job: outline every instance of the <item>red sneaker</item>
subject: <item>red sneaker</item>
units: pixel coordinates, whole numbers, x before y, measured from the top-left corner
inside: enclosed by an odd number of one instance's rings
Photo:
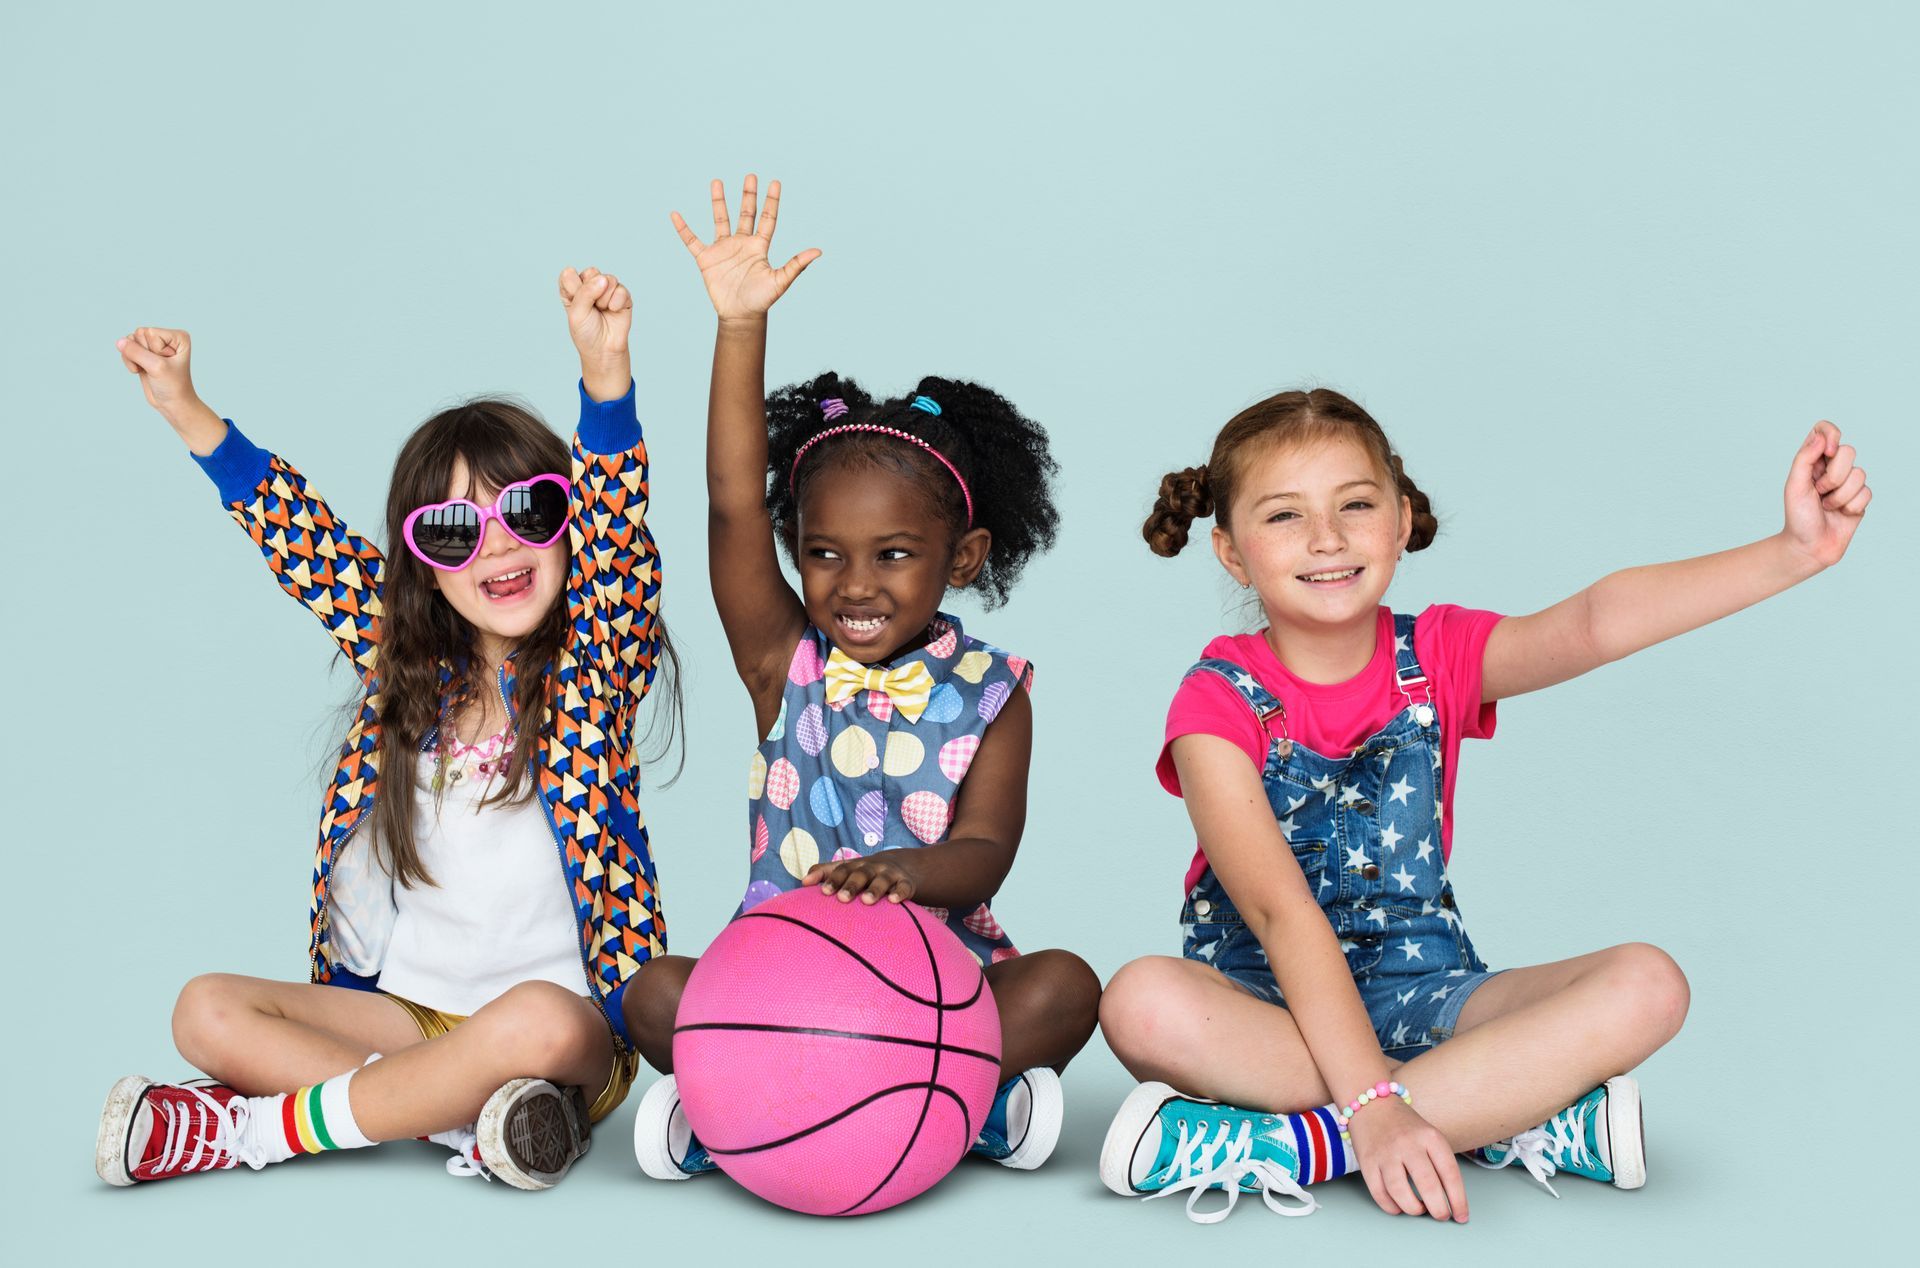
[[[244,1140],[248,1109],[246,1099],[229,1087],[205,1079],[184,1084],[159,1084],[140,1076],[127,1076],[114,1085],[103,1109],[96,1142],[96,1171],[107,1183],[120,1186],[198,1172],[231,1168],[242,1162],[257,1170],[266,1163]]]

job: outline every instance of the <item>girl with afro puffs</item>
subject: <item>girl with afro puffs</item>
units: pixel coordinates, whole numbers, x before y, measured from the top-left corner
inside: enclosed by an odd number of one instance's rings
[[[968,382],[926,377],[907,395],[881,402],[833,373],[764,396],[767,312],[819,252],[806,250],[776,270],[768,261],[781,187],[773,181],[763,211],[750,174],[733,230],[721,181],[712,182],[713,242],[703,244],[676,212],[672,221],[697,264],[718,318],[709,412],[708,465],[711,583],[736,668],[752,699],[759,744],[751,762],[749,815],[751,874],[739,911],[798,886],[817,885],[844,903],[919,903],[945,922],[981,962],[999,1011],[1003,1038],[1001,1089],[972,1151],[1018,1169],[1040,1166],[1057,1142],[1064,1109],[1057,1072],[1083,1047],[1097,1022],[1099,980],[1082,959],[1061,949],[1019,953],[988,907],[1013,863],[1025,816],[1032,725],[1030,664],[972,636],[939,607],[948,590],[975,589],[990,607],[1004,601],[1029,557],[1051,545],[1058,520],[1048,484],[1055,468],[1044,431],[991,389]],[[646,964],[640,988],[626,993],[626,1018],[641,1054],[664,1075],[645,1095],[636,1117],[636,1152],[647,1175],[680,1180],[715,1166],[681,1114],[670,1053],[676,1010],[694,959],[666,955]],[[799,572],[799,594],[782,575],[776,540]]]

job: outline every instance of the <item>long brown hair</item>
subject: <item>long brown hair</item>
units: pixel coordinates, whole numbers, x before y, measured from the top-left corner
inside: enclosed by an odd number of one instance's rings
[[[401,526],[416,507],[446,500],[457,460],[464,458],[471,484],[496,489],[546,473],[570,477],[571,459],[566,445],[529,407],[505,398],[477,398],[436,414],[412,433],[395,461],[386,510],[387,565],[381,583],[382,615],[376,703],[381,729],[376,753],[384,787],[375,800],[373,819],[383,867],[404,886],[435,883],[419,857],[414,832],[413,766],[424,739],[438,725],[450,725],[463,706],[497,690],[483,657],[476,654],[473,628],[457,614],[434,583],[431,569],[405,547]],[[569,624],[564,592],[539,624],[509,653],[516,677],[512,710],[518,727],[500,786],[482,804],[521,805],[536,793],[530,772],[541,739],[539,725],[548,678],[568,635]],[[672,678],[666,744],[672,743],[681,710],[677,658],[661,624],[659,659]],[[444,696],[440,685],[443,664],[453,671]]]
[[[1220,429],[1206,465],[1169,472],[1162,477],[1158,498],[1141,532],[1155,554],[1172,557],[1187,544],[1192,520],[1211,515],[1221,527],[1228,528],[1238,484],[1254,459],[1282,445],[1340,438],[1359,442],[1412,509],[1412,530],[1406,549],[1417,551],[1431,544],[1439,529],[1428,498],[1407,475],[1401,459],[1378,424],[1358,403],[1328,387],[1279,392],[1239,412]]]

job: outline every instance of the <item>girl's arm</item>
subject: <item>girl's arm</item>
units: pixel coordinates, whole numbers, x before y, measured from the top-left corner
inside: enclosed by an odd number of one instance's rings
[[[629,340],[633,312],[630,294],[617,278],[590,268],[580,272],[569,268],[559,276],[559,290],[581,366],[581,414],[571,453],[574,514],[566,601],[572,625],[570,649],[582,662],[595,664],[616,704],[637,700],[653,683],[658,643],[659,555],[645,521],[649,495],[647,454],[635,408]]]
[[[1780,533],[1749,545],[1693,559],[1630,569],[1609,575],[1579,593],[1541,612],[1500,622],[1489,636],[1484,655],[1482,699],[1488,702],[1550,686],[1726,616],[1787,589],[1838,562],[1846,550],[1872,496],[1852,446],[1841,444],[1839,429],[1823,420],[1812,430],[1793,460],[1785,491],[1785,524]]]
[[[816,248],[801,252],[776,271],[767,259],[781,195],[779,181],[771,182],[765,209],[756,215],[757,181],[751,174],[744,181],[738,230],[731,230],[722,181],[711,184],[714,240],[703,246],[677,211],[671,220],[699,268],[718,319],[709,403],[708,438],[709,552],[712,591],[737,670],[754,701],[758,734],[770,728],[793,650],[807,620],[800,600],[782,575],[766,505],[767,455],[764,367],[768,310],[819,252]]]
[[[322,499],[308,491],[303,475],[282,459],[261,450],[199,399],[190,378],[191,339],[186,331],[142,327],[116,343],[126,369],[138,376],[149,404],[166,419],[217,486],[230,514],[261,550],[282,589],[315,613],[364,679],[374,670],[382,609],[378,590],[385,562],[373,542],[349,531]]]
[[[1265,952],[1318,1073],[1338,1104],[1346,1104],[1365,1089],[1391,1078],[1392,1067],[1380,1047],[1337,940],[1279,828],[1259,776],[1244,751],[1228,739],[1206,734],[1187,734],[1173,740],[1172,753],[1184,801],[1208,861]],[[1444,1136],[1401,1101],[1388,1097],[1355,1115],[1350,1126],[1361,1167],[1374,1200],[1390,1214],[1443,1209],[1464,1220],[1467,1204],[1456,1161]],[[1409,1185],[1424,1201],[1408,1203]]]
[[[1002,709],[984,734],[953,805],[954,818],[948,839],[929,846],[884,850],[861,859],[815,865],[802,879],[802,885],[820,884],[846,902],[858,897],[866,903],[909,900],[963,912],[995,896],[1013,862],[1024,827],[1032,732],[1031,703],[1024,688],[1012,691]]]

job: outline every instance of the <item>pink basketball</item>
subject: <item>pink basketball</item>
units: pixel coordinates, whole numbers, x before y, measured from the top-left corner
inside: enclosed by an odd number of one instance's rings
[[[997,1011],[978,963],[951,932],[915,904],[842,902],[811,886],[770,898],[730,923],[699,961],[682,996],[672,1048],[677,1085],[688,1124],[722,1170],[758,1196],[802,1213],[844,1215],[869,1213],[912,1198],[941,1179],[970,1148],[997,1092],[1001,1039]]]

